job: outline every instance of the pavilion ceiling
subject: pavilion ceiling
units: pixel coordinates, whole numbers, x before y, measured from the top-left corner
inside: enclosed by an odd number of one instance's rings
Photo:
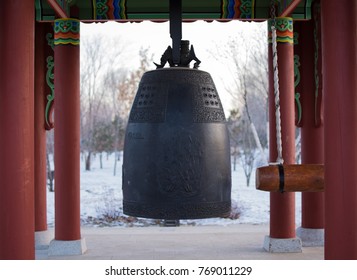
[[[36,21],[53,21],[58,15],[78,18],[82,21],[139,21],[143,20],[162,21],[168,20],[169,16],[169,0],[36,0]],[[270,18],[270,4],[271,0],[182,0],[183,20],[187,21],[200,19],[207,20],[229,20],[233,19],[248,20],[264,20]],[[278,3],[278,15],[282,14],[290,8],[294,7],[293,11],[291,15],[295,20],[307,20],[311,18],[311,12],[312,0],[281,0],[276,2]]]

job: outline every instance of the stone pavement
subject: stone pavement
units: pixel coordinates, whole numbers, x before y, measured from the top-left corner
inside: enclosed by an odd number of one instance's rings
[[[218,226],[196,226],[162,227],[157,226],[149,227],[106,227],[102,228],[92,227],[83,227],[81,232],[86,244],[87,250],[84,254],[80,255],[64,256],[48,256],[48,248],[36,249],[36,259],[65,260],[322,260],[324,257],[324,247],[302,247],[302,253],[272,253],[266,252],[263,248],[264,237],[269,234],[269,225],[238,224],[240,225]],[[53,228],[48,231],[53,235]]]

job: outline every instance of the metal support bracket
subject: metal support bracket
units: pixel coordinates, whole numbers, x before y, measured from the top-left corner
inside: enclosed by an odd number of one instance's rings
[[[172,39],[172,55],[173,63],[177,66],[180,62],[180,48],[182,36],[182,0],[170,0],[169,12],[170,18],[170,36]]]
[[[170,20],[170,36],[172,39],[172,46],[173,47],[169,46],[161,57],[160,64],[154,63],[158,68],[163,68],[168,61],[171,68],[176,66],[181,67],[189,67],[190,62],[194,60],[195,62],[194,67],[196,70],[201,62],[196,56],[192,45],[191,48],[188,40],[182,40],[182,0],[170,0],[169,12]]]

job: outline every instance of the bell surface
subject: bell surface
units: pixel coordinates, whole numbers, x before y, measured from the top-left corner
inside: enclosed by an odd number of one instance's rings
[[[128,215],[139,217],[159,219],[194,219],[226,216],[230,213],[231,205],[231,170],[229,137],[224,112],[215,86],[209,73],[195,69],[175,67],[152,70],[145,73],[142,78],[131,110],[125,136],[123,163],[123,212]]]

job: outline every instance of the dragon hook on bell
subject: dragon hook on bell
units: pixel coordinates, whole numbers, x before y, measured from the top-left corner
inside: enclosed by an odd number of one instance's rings
[[[196,57],[193,46],[190,49],[190,44],[188,40],[182,40],[182,5],[181,0],[170,0],[170,36],[172,39],[172,47],[168,46],[161,58],[160,64],[154,63],[158,68],[163,68],[168,61],[170,67],[189,67],[191,61],[195,61],[193,69],[197,69],[201,61]]]
[[[168,61],[170,67],[176,67],[174,66],[183,67],[189,67],[189,66],[192,61],[195,61],[193,69],[198,69],[199,65],[202,62],[196,57],[193,46],[191,44],[191,48],[189,48],[189,41],[187,40],[181,40],[180,51],[180,59],[178,64],[175,64],[173,60],[173,50],[171,46],[168,46],[161,58],[160,63],[161,64],[153,63],[155,64],[157,68],[163,68]]]

